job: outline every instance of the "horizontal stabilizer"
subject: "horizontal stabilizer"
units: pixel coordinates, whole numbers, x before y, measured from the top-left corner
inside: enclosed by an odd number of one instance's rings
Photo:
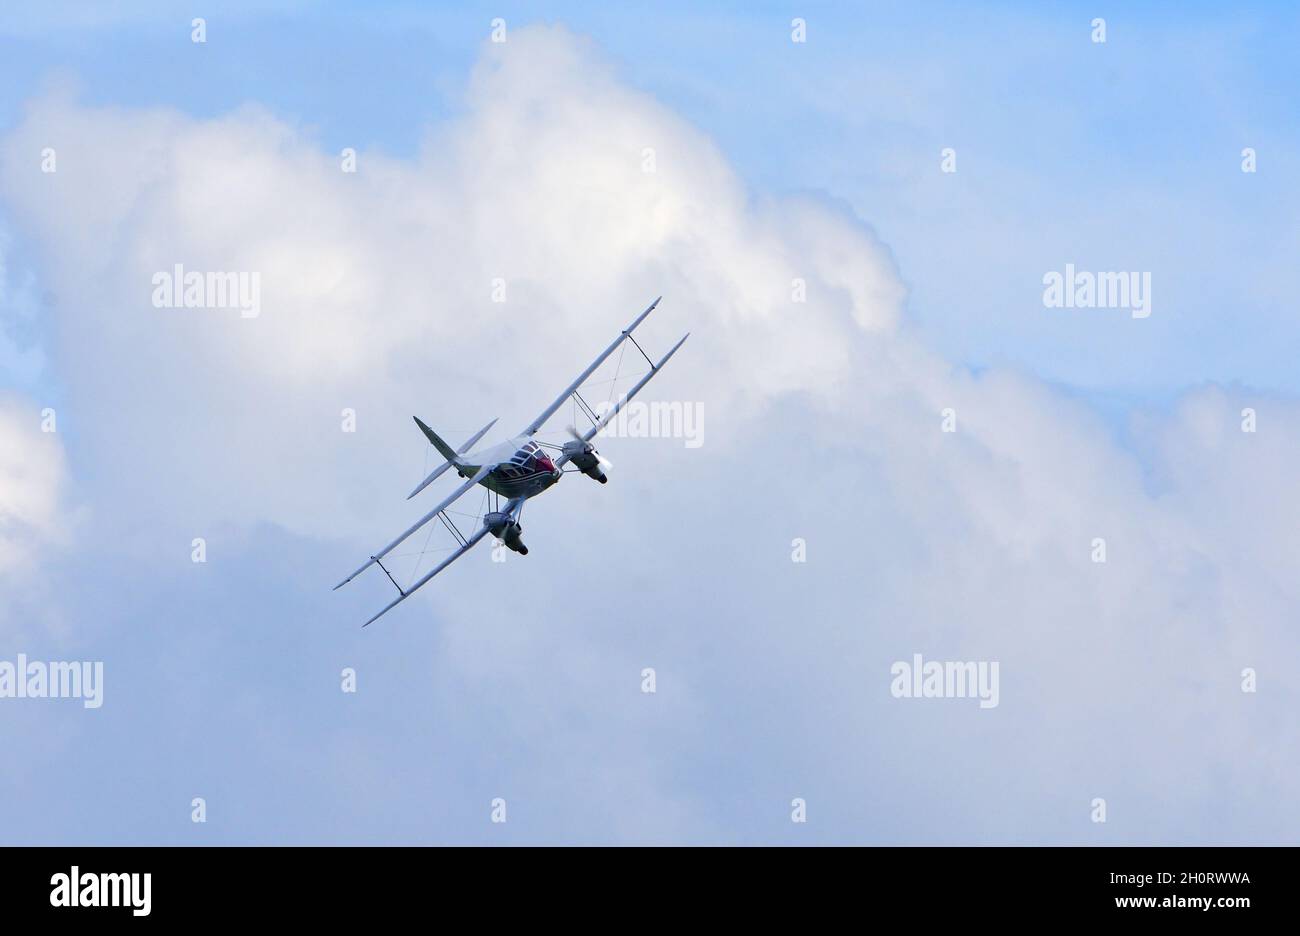
[[[408,495],[407,499],[410,500],[418,494],[453,465],[450,461],[445,461],[432,472]]]
[[[439,466],[429,475],[408,495],[407,500],[411,499],[452,466],[453,462],[449,459]],[[464,454],[486,434],[495,424],[498,419],[494,419],[473,435],[458,449],[456,454]],[[440,443],[440,438],[430,429],[417,418],[416,422],[431,440],[437,439]]]

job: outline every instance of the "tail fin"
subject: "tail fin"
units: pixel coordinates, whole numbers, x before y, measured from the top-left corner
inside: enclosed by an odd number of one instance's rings
[[[428,426],[417,417],[413,417],[418,426],[430,442],[447,461],[456,464],[461,464],[461,457],[441,438]]]

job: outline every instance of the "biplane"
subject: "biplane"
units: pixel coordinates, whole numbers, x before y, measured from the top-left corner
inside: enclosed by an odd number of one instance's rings
[[[528,550],[522,541],[520,519],[525,502],[551,488],[565,473],[578,472],[605,485],[611,465],[593,446],[592,440],[661,369],[689,337],[689,332],[655,363],[631,334],[659,304],[659,297],[639,315],[544,411],[517,435],[498,444],[476,451],[470,450],[494,427],[495,418],[455,450],[417,416],[414,421],[443,460],[408,496],[409,501],[444,473],[454,469],[463,482],[436,506],[337,585],[335,591],[375,564],[382,570],[398,590],[398,597],[367,621],[364,628],[395,607],[471,549],[488,533],[516,553],[527,556]],[[406,589],[402,588],[382,560],[421,528],[438,518],[458,543],[453,552]],[[581,396],[580,390],[593,374],[626,341],[630,341],[650,365],[650,369],[606,411],[598,415]],[[473,534],[464,536],[449,515],[447,510],[461,497],[480,484],[496,499]],[[559,446],[536,439],[540,430],[571,398],[593,423],[584,433],[569,425],[571,440]]]

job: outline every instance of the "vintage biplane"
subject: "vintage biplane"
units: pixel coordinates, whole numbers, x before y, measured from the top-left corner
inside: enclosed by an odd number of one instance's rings
[[[367,626],[411,595],[490,533],[511,550],[525,556],[528,552],[521,539],[520,517],[525,501],[548,490],[568,471],[580,472],[604,485],[611,464],[594,448],[591,441],[658,372],[689,337],[688,332],[657,363],[651,360],[631,334],[658,305],[658,297],[534,420],[518,435],[492,447],[470,451],[496,423],[495,419],[454,450],[417,416],[415,422],[443,460],[407,497],[412,498],[452,467],[465,481],[425,515],[336,586],[336,590],[373,565],[381,567],[400,595],[362,626]],[[382,559],[436,517],[444,524],[458,544],[453,552],[407,588],[402,590]],[[588,405],[578,391],[601,365],[626,341],[630,341],[650,364],[650,369],[607,410],[599,414]],[[468,537],[462,534],[448,514],[449,507],[478,484],[495,496],[495,508],[482,515],[482,524]],[[571,426],[567,427],[572,439],[559,446],[535,438],[546,422],[571,398],[593,423],[583,434]]]

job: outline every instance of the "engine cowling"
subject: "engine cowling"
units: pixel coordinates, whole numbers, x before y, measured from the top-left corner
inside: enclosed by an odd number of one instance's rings
[[[506,545],[510,549],[522,555],[528,555],[528,549],[521,541],[522,528],[520,524],[514,521],[509,513],[502,512],[488,513],[485,519],[485,524],[491,534]]]
[[[567,443],[563,446],[563,456],[585,475],[604,484],[608,480],[606,472],[608,464],[589,442],[575,440]]]

